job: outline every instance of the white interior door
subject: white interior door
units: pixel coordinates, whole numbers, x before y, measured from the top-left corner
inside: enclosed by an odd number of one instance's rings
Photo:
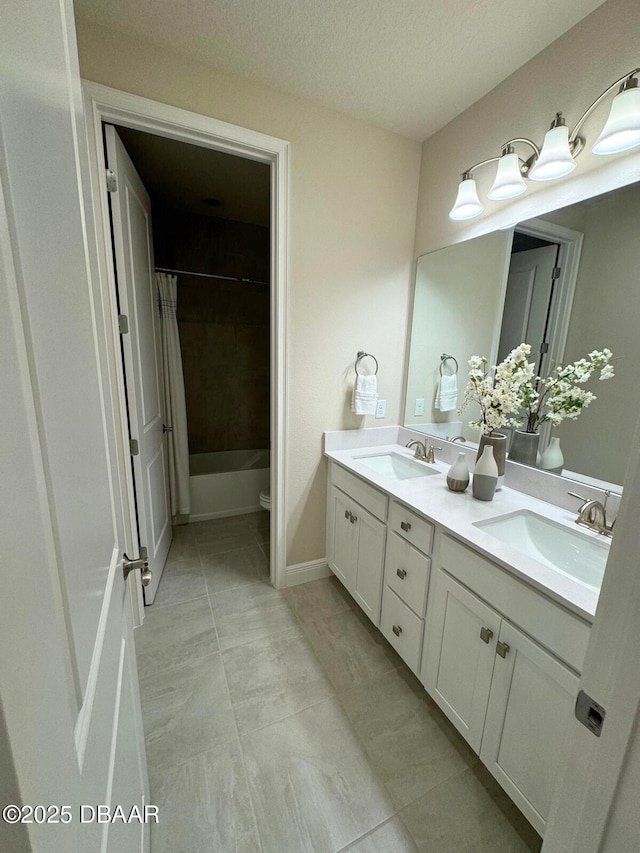
[[[150,198],[114,127],[106,124],[105,131],[108,167],[116,174],[117,190],[110,193],[112,224],[120,313],[127,317],[128,333],[122,335],[131,439],[137,442],[137,452],[133,454],[140,546],[146,548],[152,575],[151,583],[145,590],[145,603],[153,602],[170,546],[172,534],[169,495],[167,436],[163,430],[165,406],[163,390],[158,301],[154,272]]]
[[[498,362],[502,361],[513,349],[523,342],[530,343],[532,350],[532,361],[534,353],[538,372],[541,364],[540,351],[541,345],[545,340],[545,333],[553,282],[553,272],[556,263],[557,247],[552,245],[512,254],[508,277],[498,355]]]
[[[3,60],[3,84],[0,88],[0,300],[0,396],[8,414],[0,457],[0,565],[5,569],[0,604],[0,781],[4,792],[5,768],[11,766],[17,807],[56,804],[66,810],[34,814],[29,823],[12,827],[0,820],[0,850],[135,853],[149,849],[149,824],[133,823],[121,834],[112,823],[100,823],[81,805],[143,809],[149,798],[131,624],[133,579],[126,584],[122,570],[123,552],[134,543],[128,512],[130,471],[124,465],[122,422],[115,386],[119,356],[107,295],[97,285],[91,208],[83,206],[87,156],[81,138],[83,116],[71,0],[38,0],[37,9],[18,0],[4,2],[0,49]],[[55,86],[41,86],[41,80],[56,80]],[[24,63],[25,56],[37,57],[37,63]],[[22,834],[7,840],[8,830]]]

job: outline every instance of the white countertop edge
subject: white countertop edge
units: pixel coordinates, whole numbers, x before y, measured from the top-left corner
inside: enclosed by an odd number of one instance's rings
[[[446,473],[450,465],[442,462],[434,464],[442,476],[395,481],[378,474],[353,458],[354,449],[364,456],[370,450],[374,453],[395,453],[413,460],[413,451],[395,443],[381,444],[367,442],[366,446],[356,444],[348,449],[325,450],[325,456],[386,494],[404,504],[428,520],[443,527],[450,535],[473,548],[559,604],[591,623],[596,609],[599,594],[527,556],[480,529],[473,523],[520,510],[529,510],[575,530],[575,513],[510,488],[504,487],[497,491],[492,502],[478,501],[472,497],[470,486],[463,494],[451,492],[446,485]],[[586,536],[592,536],[603,543],[603,536],[581,529]]]

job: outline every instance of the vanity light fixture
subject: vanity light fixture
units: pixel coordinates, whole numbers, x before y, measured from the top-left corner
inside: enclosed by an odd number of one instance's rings
[[[575,159],[585,147],[585,139],[580,133],[585,122],[597,106],[619,86],[618,94],[614,97],[608,118],[592,149],[592,153],[599,155],[613,154],[628,150],[640,144],[640,91],[639,82],[636,75],[640,74],[640,68],[636,68],[614,82],[590,105],[570,133],[562,113],[558,112],[545,136],[541,151],[530,139],[518,138],[510,140],[502,146],[502,154],[479,162],[463,173],[455,203],[448,216],[455,220],[464,220],[476,217],[485,210],[479,198],[473,174],[475,170],[489,163],[498,163],[496,176],[487,196],[491,200],[504,200],[516,197],[526,191],[526,180],[547,181],[558,179],[571,173],[576,167]],[[534,151],[526,162],[517,156],[514,146],[519,143],[526,144]]]

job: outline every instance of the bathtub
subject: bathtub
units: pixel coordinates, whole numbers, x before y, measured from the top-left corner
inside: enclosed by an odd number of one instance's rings
[[[190,522],[235,515],[260,510],[259,495],[262,490],[270,488],[270,450],[240,450],[193,454],[189,456],[191,505]]]

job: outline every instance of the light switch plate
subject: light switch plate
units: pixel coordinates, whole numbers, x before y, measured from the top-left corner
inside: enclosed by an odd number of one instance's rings
[[[424,410],[425,398],[416,398],[415,401],[414,416],[421,416],[424,414]]]
[[[384,418],[386,415],[386,400],[378,400],[376,405],[375,418]]]

